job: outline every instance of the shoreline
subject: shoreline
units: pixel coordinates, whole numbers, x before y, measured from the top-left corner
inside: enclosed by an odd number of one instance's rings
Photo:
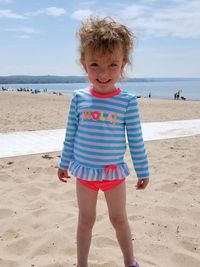
[[[187,100],[196,101],[200,101],[200,95],[199,91],[200,85],[200,80],[186,80],[188,81],[183,80],[163,81],[159,79],[151,81],[147,80],[138,82],[139,81],[129,82],[126,81],[117,83],[116,86],[128,91],[136,95],[140,95],[144,98],[148,97],[150,92],[153,98],[165,99],[174,99],[174,95],[177,91],[181,91],[181,96],[186,98]],[[17,88],[23,90],[37,90],[41,92],[45,90],[49,92],[60,93],[65,93],[67,92],[72,93],[76,89],[85,88],[89,86],[89,82],[79,83],[81,82],[76,83],[71,83],[36,83],[28,84],[30,83],[18,84],[8,84],[4,86],[4,89],[8,88],[10,90],[17,90]]]
[[[4,91],[0,90],[0,94],[3,93],[18,93],[34,95],[34,94],[45,95],[55,95],[59,96],[66,95],[72,95],[73,93],[73,91],[69,92],[65,92],[53,91],[43,92],[43,91],[35,93],[30,91],[22,91],[12,90]],[[137,96],[139,100],[140,99],[147,99],[152,100],[150,99],[157,100],[167,100],[184,102],[193,101],[191,102],[196,102],[200,101],[200,99],[191,99],[187,98],[186,100],[178,99],[180,100],[175,100],[174,98],[166,97],[161,97],[153,96],[149,98],[148,96]]]

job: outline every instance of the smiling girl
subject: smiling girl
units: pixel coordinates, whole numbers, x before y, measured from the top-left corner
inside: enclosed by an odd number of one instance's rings
[[[127,27],[117,22],[110,18],[91,18],[83,22],[78,33],[80,40],[80,61],[87,74],[91,84],[88,88],[75,91],[71,103],[63,149],[61,155],[58,172],[58,177],[62,182],[66,182],[70,177],[68,171],[76,178],[76,189],[79,212],[77,234],[77,267],[88,267],[88,257],[92,234],[92,230],[96,216],[96,206],[98,193],[99,189],[103,191],[107,203],[110,220],[116,232],[117,239],[121,249],[126,267],[139,267],[134,255],[131,234],[126,211],[126,187],[125,182],[126,178],[130,173],[127,165],[124,161],[124,156],[126,149],[126,138],[125,131],[127,132],[128,142],[131,155],[138,180],[136,186],[138,190],[145,189],[149,181],[149,177],[148,162],[143,140],[138,109],[137,97],[116,87],[116,84],[124,74],[124,69],[127,64],[131,64],[131,54],[133,46],[133,35]]]

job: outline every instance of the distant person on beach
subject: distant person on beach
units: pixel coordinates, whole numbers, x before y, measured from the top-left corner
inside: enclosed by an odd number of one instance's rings
[[[181,90],[178,90],[176,94],[176,99],[179,100],[180,98]]]
[[[178,101],[180,97],[180,89],[177,93],[177,96],[176,97]]]
[[[58,169],[58,176],[61,181],[66,183],[70,177],[69,172],[76,178],[76,189],[79,212],[77,234],[77,267],[88,267],[88,256],[91,242],[92,230],[96,217],[96,206],[99,189],[103,191],[107,203],[110,220],[116,232],[117,239],[121,249],[126,267],[139,267],[133,252],[132,238],[126,211],[126,186],[125,182],[126,178],[130,173],[127,165],[124,161],[124,156],[126,148],[125,128],[127,131],[128,141],[131,155],[137,176],[136,190],[141,190],[145,189],[149,182],[149,175],[147,155],[144,145],[139,115],[137,97],[114,86],[124,74],[124,69],[127,64],[131,64],[130,56],[132,51],[134,38],[133,33],[125,26],[108,17],[104,18],[97,18],[91,17],[83,22],[79,30],[78,35],[80,39],[80,61],[89,78],[91,84],[88,88],[75,91],[71,102],[66,133]]]
[[[177,93],[175,93],[174,96],[174,100],[178,99],[177,98]]]
[[[182,90],[178,90],[174,95],[174,99],[177,100],[179,100],[181,98],[182,100],[181,93]]]

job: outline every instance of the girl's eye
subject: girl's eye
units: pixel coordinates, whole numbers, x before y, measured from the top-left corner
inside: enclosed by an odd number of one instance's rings
[[[113,67],[117,67],[118,65],[114,63],[113,63],[109,66]]]
[[[97,63],[91,63],[90,66],[93,67],[97,67],[98,66]]]

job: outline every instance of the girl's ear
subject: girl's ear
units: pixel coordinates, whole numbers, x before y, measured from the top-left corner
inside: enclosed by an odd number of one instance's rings
[[[125,60],[124,60],[121,67],[121,71],[122,73],[127,63]]]
[[[87,69],[86,64],[84,59],[81,59],[80,62],[81,63],[83,67],[87,74]]]

